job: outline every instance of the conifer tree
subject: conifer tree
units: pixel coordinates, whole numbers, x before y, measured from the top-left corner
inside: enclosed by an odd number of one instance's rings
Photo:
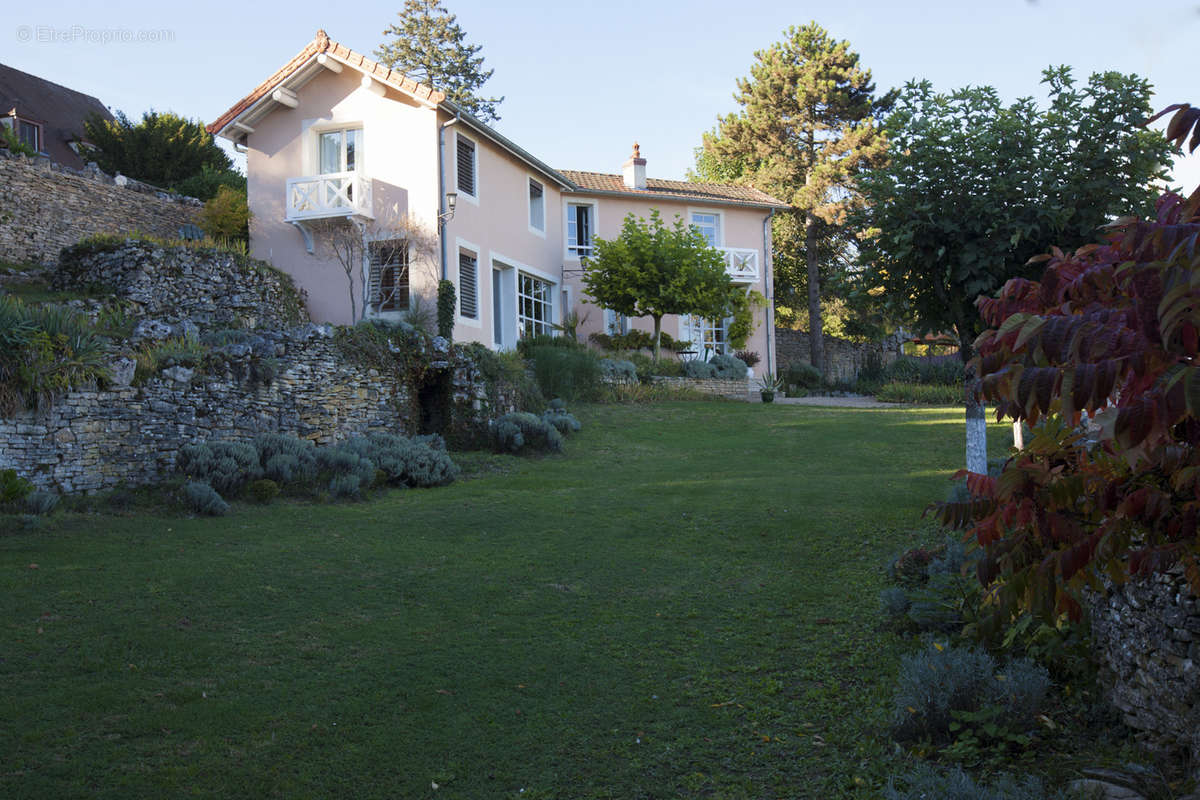
[[[477,93],[495,71],[483,67],[483,57],[478,54],[482,46],[466,44],[466,35],[456,21],[456,15],[450,13],[439,0],[405,0],[404,9],[399,12],[400,22],[389,26],[384,32],[384,37],[392,37],[391,41],[385,41],[374,53],[381,63],[403,72],[410,77],[446,93],[449,99],[485,122],[493,122],[499,119],[496,109],[504,98],[484,98]]]
[[[875,122],[877,104],[870,72],[859,65],[859,58],[846,41],[835,41],[819,24],[812,23],[787,29],[784,40],[756,53],[749,78],[738,79],[736,99],[743,110],[722,118],[714,131],[705,134],[697,156],[697,175],[702,179],[749,184],[793,205],[774,226],[777,259],[776,292],[785,295],[796,289],[802,272],[807,282],[812,365],[824,371],[820,292],[820,253],[839,250],[834,241],[860,198],[855,188],[855,174],[883,158],[887,145]]]

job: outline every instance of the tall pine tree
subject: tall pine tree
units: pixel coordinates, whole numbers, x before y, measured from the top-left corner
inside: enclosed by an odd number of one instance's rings
[[[389,26],[384,32],[384,37],[392,37],[391,41],[385,41],[375,52],[376,59],[390,67],[400,70],[410,77],[446,93],[447,97],[468,112],[487,122],[499,120],[496,108],[505,98],[484,98],[477,93],[495,71],[483,68],[483,57],[478,55],[482,45],[466,45],[466,35],[456,21],[456,16],[448,11],[439,0],[405,0],[404,9],[399,12],[400,22]]]
[[[837,252],[837,239],[850,211],[861,202],[854,180],[860,170],[883,159],[887,145],[875,121],[877,106],[870,71],[860,67],[859,58],[846,41],[835,41],[820,25],[814,22],[786,30],[786,39],[756,53],[750,77],[738,80],[735,98],[743,110],[722,118],[714,131],[705,134],[697,156],[696,175],[702,179],[750,184],[793,205],[774,227],[777,258],[776,292],[785,296],[797,290],[802,272],[807,284],[812,364],[823,371],[825,367],[820,302],[822,252]]]

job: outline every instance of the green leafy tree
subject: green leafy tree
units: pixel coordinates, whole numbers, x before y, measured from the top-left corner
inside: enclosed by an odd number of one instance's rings
[[[774,226],[777,296],[794,296],[799,286],[807,285],[812,364],[822,369],[824,362],[821,314],[821,265],[834,266],[846,243],[837,241],[852,209],[860,202],[854,178],[863,168],[881,160],[887,147],[875,121],[877,105],[870,71],[860,67],[859,58],[846,41],[837,41],[814,22],[787,30],[784,40],[756,53],[749,78],[739,79],[736,99],[743,109],[720,120],[716,130],[706,133],[697,155],[696,175],[702,179],[750,184],[791,204],[793,210],[780,216]]]
[[[709,319],[724,318],[734,307],[736,289],[729,279],[720,253],[709,246],[701,233],[678,217],[672,227],[665,226],[657,209],[652,209],[649,221],[630,214],[625,217],[620,236],[611,240],[595,238],[595,258],[589,259],[583,281],[588,295],[599,305],[630,317],[650,316],[654,323],[654,359],[660,358],[662,317],[668,314],[692,314]]]
[[[392,39],[381,44],[374,54],[380,62],[403,72],[410,77],[445,92],[448,98],[468,112],[487,122],[498,121],[497,106],[504,98],[485,98],[477,92],[491,77],[495,70],[484,70],[483,57],[478,54],[482,46],[466,44],[466,35],[456,21],[456,15],[450,13],[439,0],[405,0],[404,9],[399,12],[400,22],[389,26],[383,33]]]
[[[950,94],[936,94],[928,81],[907,83],[885,127],[892,147],[889,163],[870,172],[859,182],[866,200],[863,224],[873,229],[862,250],[867,282],[881,292],[892,310],[924,333],[955,332],[964,363],[972,358],[974,340],[984,327],[974,305],[977,297],[992,294],[1011,277],[1032,277],[1036,271],[1026,263],[1053,242],[1070,249],[1095,241],[1100,227],[1120,213],[1149,214],[1155,194],[1151,184],[1162,176],[1171,154],[1167,142],[1142,126],[1149,114],[1150,84],[1135,76],[1111,72],[1093,75],[1085,86],[1077,87],[1066,67],[1045,70],[1043,83],[1049,87],[1050,104],[1043,110],[1029,97],[1005,106],[991,87],[961,89]],[[982,406],[968,381],[968,469],[986,473]]]
[[[95,146],[94,159],[104,171],[117,173],[164,188],[171,188],[191,178],[213,172],[229,176],[229,183],[236,183],[234,177],[240,178],[227,154],[219,147],[200,121],[189,120],[173,113],[150,110],[144,113],[141,121],[135,124],[120,110],[112,121],[93,114],[85,123],[86,138]],[[217,185],[213,185],[211,196],[215,196]]]

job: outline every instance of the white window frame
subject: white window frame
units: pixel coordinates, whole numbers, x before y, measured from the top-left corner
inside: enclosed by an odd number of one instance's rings
[[[453,151],[454,159],[454,169],[453,176],[457,194],[460,200],[464,200],[478,207],[481,193],[480,180],[480,168],[481,148],[478,140],[455,131],[455,146]],[[460,140],[470,143],[474,154],[473,163],[474,194],[467,192],[459,185],[458,156],[459,149],[458,144]]]
[[[538,335],[543,334],[554,335],[555,315],[555,295],[557,291],[557,283],[537,273],[518,270],[516,277],[517,309],[516,319],[518,331],[518,339],[526,334],[524,320],[528,320],[543,327],[543,331],[536,331],[531,335]],[[544,301],[537,298],[532,295],[523,295],[521,291],[521,281],[523,277],[542,283],[546,286],[546,297]],[[546,308],[544,318],[540,320],[522,315],[521,301],[524,296],[534,303],[544,303]]]
[[[40,154],[45,152],[44,127],[42,124],[19,116],[13,116],[11,127],[16,139],[24,144],[21,138],[21,125],[27,125],[33,128],[35,133],[36,143],[31,147],[35,152]]]
[[[561,320],[562,309],[559,307],[562,301],[560,296],[562,285],[561,280],[552,274],[495,251],[488,251],[489,263],[494,266],[499,264],[502,269],[512,270],[514,274],[511,299],[513,303],[513,318],[509,321],[518,341],[523,334],[523,329],[520,323],[521,318],[519,300],[520,276],[522,273],[547,283],[551,286],[549,294],[550,310],[547,324],[555,324],[555,320]]]
[[[470,327],[482,329],[483,325],[483,294],[480,287],[480,276],[484,264],[483,250],[477,245],[456,236],[456,245],[454,262],[456,297],[456,319],[458,323]],[[460,257],[464,252],[470,255],[475,259],[476,273],[476,318],[463,316],[461,312],[461,262]]]
[[[536,178],[532,175],[527,174],[527,217],[529,232],[543,239],[546,237],[546,224],[548,216],[547,211],[549,206],[548,201],[548,192],[545,182]],[[537,228],[533,223],[533,199],[530,190],[535,183],[542,191],[541,204],[542,228]]]
[[[630,329],[629,322],[629,318],[625,315],[612,309],[603,308],[603,324],[604,328],[603,333],[610,335],[623,335],[628,333]]]
[[[321,118],[303,122],[302,155],[304,170],[302,174],[315,176],[320,174],[320,134],[338,131],[359,130],[359,139],[354,172],[361,175],[366,174],[367,134],[367,127],[362,120],[336,120]],[[342,164],[345,160],[345,137],[343,137],[342,152]]]
[[[699,227],[693,220],[693,215],[700,214],[715,216],[717,220],[717,242],[714,246],[718,249],[724,248],[726,240],[725,233],[726,224],[725,215],[723,211],[719,209],[696,207],[687,207],[687,217],[688,225],[695,228]]]
[[[564,259],[578,261],[582,257],[576,252],[572,252],[568,240],[569,215],[571,206],[590,206],[591,244],[587,246],[592,251],[587,257],[594,255],[595,239],[599,230],[598,219],[598,201],[589,199],[566,198],[563,207],[563,227]]]

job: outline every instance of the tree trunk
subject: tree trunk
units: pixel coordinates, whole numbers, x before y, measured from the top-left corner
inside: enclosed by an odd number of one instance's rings
[[[652,317],[654,322],[653,353],[653,357],[656,362],[660,359],[661,325],[662,315],[656,315]]]
[[[806,245],[810,342],[810,363],[825,377],[825,363],[823,343],[823,330],[820,303],[820,289],[817,253],[817,220],[810,212],[806,220]]]
[[[971,473],[988,474],[985,406],[981,392],[982,381],[975,374],[973,369],[967,368],[964,380],[966,437],[966,467]],[[972,346],[964,337],[960,337],[960,353],[965,367],[973,356]]]

